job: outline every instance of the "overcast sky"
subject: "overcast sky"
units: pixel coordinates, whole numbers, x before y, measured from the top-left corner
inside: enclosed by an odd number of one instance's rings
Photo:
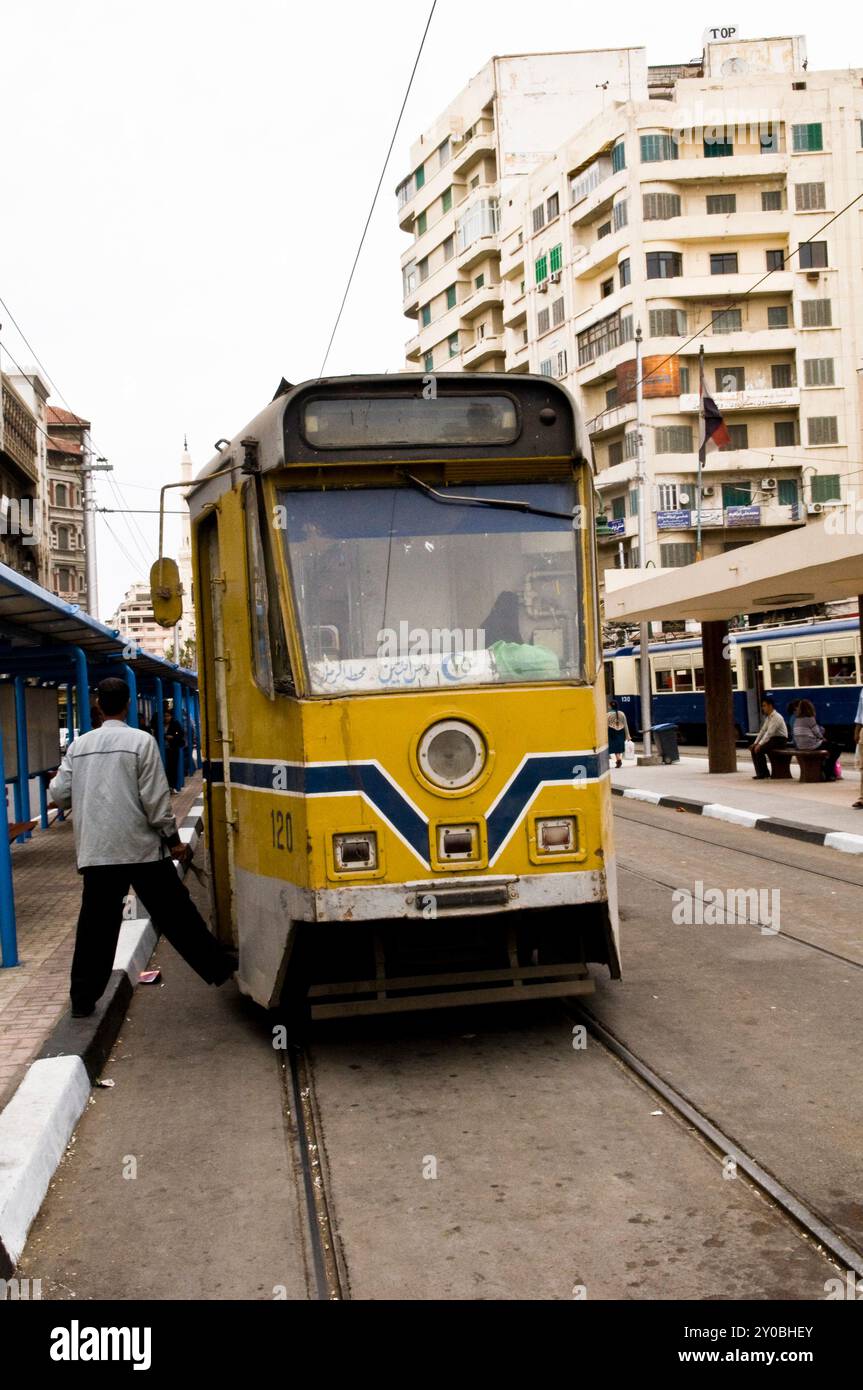
[[[146,7],[116,0],[4,0],[0,9],[0,104],[4,157],[0,218],[0,292],[71,407],[92,420],[95,446],[110,458],[127,507],[155,508],[159,484],[175,476],[185,432],[197,468],[210,458],[216,438],[233,436],[270,398],[282,374],[297,382],[317,375],[430,6],[430,0],[299,3],[282,0],[150,0]],[[790,0],[781,7],[758,0],[726,8],[620,1],[610,10],[573,5],[531,6],[521,0],[440,0],[327,371],[340,373],[399,370],[410,324],[402,317],[399,257],[407,238],[397,228],[394,186],[408,170],[408,146],[492,54],[646,44],[649,62],[683,62],[700,55],[703,27],[738,22],[743,37],[804,33],[811,69],[863,64],[835,10]],[[101,618],[107,619],[133,578],[145,577],[156,553],[157,518],[112,516],[97,521]],[[33,358],[1,309],[2,341],[22,364]],[[98,481],[100,504],[119,506],[105,480]]]

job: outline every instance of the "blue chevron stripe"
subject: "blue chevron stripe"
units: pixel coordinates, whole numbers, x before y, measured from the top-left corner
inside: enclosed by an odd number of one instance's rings
[[[380,813],[401,835],[424,865],[429,866],[429,822],[404,795],[396,784],[376,764],[368,763],[299,766],[276,763],[259,763],[231,759],[231,779],[234,784],[272,791],[274,768],[283,768],[287,785],[280,789],[297,795],[364,794]],[[579,780],[594,781],[608,772],[608,751],[604,749],[597,753],[538,754],[529,756],[487,815],[486,819],[490,862],[496,857],[510,833],[521,819],[540,786],[545,783],[567,783],[577,785]],[[205,779],[216,784],[224,781],[224,763],[214,761],[204,766]]]

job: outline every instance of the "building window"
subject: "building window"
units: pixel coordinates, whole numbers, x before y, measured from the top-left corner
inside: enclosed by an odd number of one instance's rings
[[[810,241],[799,245],[799,264],[801,269],[811,269],[828,267],[827,241]]]
[[[417,191],[424,186],[425,180],[425,176],[424,165],[420,165],[415,171],[415,187]]]
[[[626,497],[623,495],[612,499],[612,519],[618,520],[625,518],[626,512]]]
[[[729,437],[729,444],[719,446],[721,451],[736,451],[743,450],[748,448],[748,425],[739,423],[726,424]]]
[[[439,168],[443,168],[449,161],[451,157],[451,148],[449,136],[447,137],[438,148]]]
[[[612,221],[602,223],[597,229],[597,239],[602,239],[612,233]]]
[[[665,568],[670,567],[682,567],[695,562],[695,544],[690,542],[663,543],[660,547],[661,566]],[[657,685],[659,676],[664,673],[657,672]]]
[[[633,489],[628,493],[629,511],[629,515],[633,517],[637,517],[639,508],[638,507],[639,495],[637,489]]]
[[[804,384],[809,387],[820,386],[831,386],[835,384],[834,365],[834,359],[830,358],[804,359]]]
[[[70,529],[65,526],[58,526],[57,531],[57,548],[61,550],[66,551],[70,549]]]
[[[445,239],[442,246],[444,261],[445,262],[452,258],[455,252],[455,239],[453,233]]]
[[[535,280],[537,284],[541,283],[548,278],[548,258],[545,253],[535,260]]]
[[[450,186],[441,194],[441,209],[443,215],[452,209],[452,187]]]
[[[647,279],[666,278],[674,278],[683,274],[681,253],[668,251],[648,252],[646,258],[646,275]]]
[[[429,352],[424,355],[424,369],[426,373],[432,372],[434,365],[433,353]]]
[[[545,203],[541,203],[532,209],[532,228],[534,233],[538,233],[545,226]]]
[[[708,214],[730,214],[736,212],[736,194],[722,194],[720,195],[706,195],[706,210]]]
[[[537,318],[537,332],[540,337],[548,332],[550,327],[550,312],[548,308],[543,308],[538,311]]]
[[[769,306],[767,310],[767,325],[769,329],[779,329],[788,327],[788,307],[783,304],[778,306]]]
[[[679,380],[680,394],[688,394],[690,389],[690,370],[688,366],[679,366]]]
[[[624,435],[623,446],[623,459],[630,460],[638,458],[638,432],[633,430],[628,432]]]
[[[840,475],[813,475],[811,482],[811,497],[813,502],[841,501]]]
[[[808,182],[795,185],[795,206],[797,211],[822,210],[826,208],[826,187],[824,182]]]
[[[761,207],[763,211],[782,211],[782,190],[764,190],[761,194]]]
[[[551,248],[549,259],[549,267],[551,273],[556,273],[560,271],[562,267],[562,245],[559,244]]]
[[[616,143],[612,149],[611,158],[612,172],[617,173],[626,168],[625,149],[625,142],[622,140]]]
[[[832,326],[832,308],[830,299],[801,300],[801,324],[803,328],[814,327],[827,327]]]
[[[704,157],[728,157],[733,156],[734,151],[732,142],[724,138],[714,137],[706,137],[703,142]]]
[[[762,127],[759,134],[760,154],[776,153],[780,152],[780,134],[781,130],[780,126],[770,124],[766,128]]]
[[[614,231],[618,231],[628,224],[628,201],[625,197],[617,201],[613,206],[612,213],[612,222]]]
[[[722,485],[722,496],[723,508],[752,505],[752,492],[751,483],[747,481],[737,481]]]
[[[783,269],[785,261],[784,252],[780,249],[766,251],[766,267],[768,271],[778,271]]]
[[[420,283],[422,283],[428,278],[429,272],[429,264],[428,257],[424,257],[417,265]]]
[[[738,257],[737,253],[724,252],[726,253],[711,253],[710,258],[710,275],[738,274]]]
[[[481,176],[477,175],[470,179],[469,185],[469,189],[473,191],[479,187],[480,183],[480,177]]]
[[[743,366],[730,366],[715,368],[715,389],[718,393],[739,392],[745,390],[745,371]]]
[[[772,389],[784,389],[791,388],[793,384],[792,377],[792,367],[790,363],[783,364],[772,364],[771,369],[771,379]]]
[[[481,273],[475,277],[474,285],[476,290],[478,290],[484,287],[485,281],[484,273]]]
[[[54,486],[55,502],[56,507],[68,507],[68,492],[67,485],[62,483],[56,483]]]
[[[416,234],[417,238],[421,237],[427,230],[427,213],[425,210],[418,214],[416,221]]]
[[[551,377],[553,376],[553,359],[549,358],[541,361],[539,365],[539,373],[544,376]]]
[[[821,151],[823,147],[822,123],[809,123],[792,125],[792,147],[794,152],[804,152]]]
[[[687,316],[684,310],[666,308],[648,310],[649,337],[668,336],[684,336],[687,330]]]
[[[603,319],[577,335],[578,363],[581,367],[593,361],[632,337],[632,317],[622,318],[618,312]]]
[[[619,262],[618,268],[619,286],[621,289],[627,286],[631,283],[631,268],[629,258],[625,258]]]
[[[796,506],[799,500],[797,483],[796,479],[782,479],[778,480],[777,500],[780,505],[787,506]]]
[[[742,310],[734,308],[718,312],[712,318],[713,334],[725,334],[740,331],[742,327]]]
[[[556,374],[559,378],[565,376],[567,371],[567,353],[565,349],[557,351],[556,360]]]
[[[70,570],[66,568],[59,568],[56,572],[58,591],[63,592],[68,592],[70,588]]]
[[[555,192],[547,198],[547,222],[551,222],[557,218],[559,214],[559,194]]]
[[[619,391],[616,385],[606,389],[605,396],[605,400],[606,410],[617,406],[619,398]]]
[[[560,326],[564,321],[564,298],[561,296],[553,302],[551,307],[552,311],[552,322],[554,326]]]
[[[837,417],[810,417],[807,422],[808,430],[808,445],[825,445],[838,443],[838,426]]]
[[[793,420],[774,421],[774,442],[777,447],[792,447],[797,445],[797,437],[796,422]]]
[[[655,452],[659,454],[678,453],[683,454],[693,452],[693,434],[692,429],[689,425],[678,426],[658,426],[655,431]]]
[[[611,296],[614,292],[615,287],[613,277],[612,277],[600,283],[600,289],[601,297],[603,298]]]
[[[499,202],[496,197],[476,200],[456,222],[456,237],[458,250],[463,251],[476,240],[482,237],[496,236],[499,230],[500,222]]]
[[[678,158],[678,148],[677,143],[673,135],[669,133],[642,135],[640,139],[641,162],[658,162],[666,160],[673,160]]]
[[[623,463],[623,445],[622,441],[616,441],[608,445],[608,466],[612,467]]]
[[[400,184],[397,189],[397,196],[398,208],[400,209],[410,200],[413,191],[411,179],[407,179]]]
[[[421,307],[420,316],[422,326],[426,327],[430,324],[431,318],[431,303],[426,303]]]
[[[459,353],[459,337],[457,332],[450,335],[447,340],[449,357],[451,358],[457,356]]]
[[[456,298],[457,292],[456,285],[454,284],[447,287],[446,294],[446,306],[448,310],[454,308],[456,305]]]
[[[681,211],[681,200],[679,195],[665,192],[658,193],[647,193],[643,195],[643,216],[645,220],[663,220],[678,217]]]

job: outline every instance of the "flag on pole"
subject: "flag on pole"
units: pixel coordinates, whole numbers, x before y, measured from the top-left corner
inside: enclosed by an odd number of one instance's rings
[[[703,462],[708,443],[717,447],[730,444],[731,440],[723,417],[712,397],[705,391],[703,356],[703,349],[700,355],[700,412],[701,428],[699,446],[699,455]]]

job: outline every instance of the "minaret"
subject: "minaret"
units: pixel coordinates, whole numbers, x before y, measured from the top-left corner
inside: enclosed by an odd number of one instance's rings
[[[196,633],[195,618],[192,597],[192,556],[190,519],[186,508],[181,519],[181,534],[178,558],[178,566],[183,592],[183,610],[178,633],[178,647],[180,651],[187,640],[195,641]],[[187,437],[184,437],[184,445],[180,465],[180,480],[191,485],[193,473],[193,464],[188,449]],[[185,503],[186,494],[182,494]]]

